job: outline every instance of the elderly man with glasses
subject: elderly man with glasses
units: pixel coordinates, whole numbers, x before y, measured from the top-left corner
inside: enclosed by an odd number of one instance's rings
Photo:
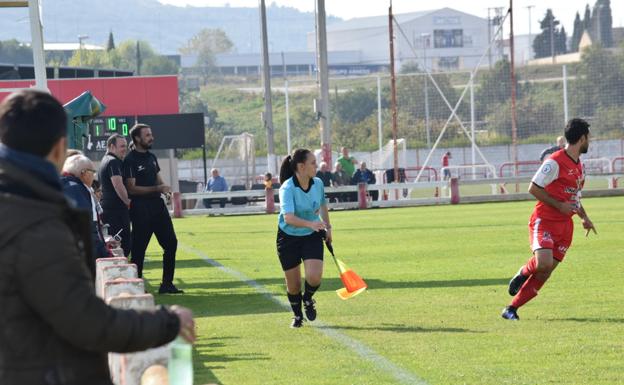
[[[109,257],[111,254],[104,241],[100,225],[99,214],[99,205],[92,189],[92,185],[95,178],[96,170],[92,161],[81,153],[67,158],[63,166],[63,176],[61,179],[65,196],[78,208],[83,209],[91,213],[92,223],[92,244],[95,258]]]

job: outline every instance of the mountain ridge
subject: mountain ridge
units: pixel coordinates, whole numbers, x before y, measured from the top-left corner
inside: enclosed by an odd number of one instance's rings
[[[78,35],[88,35],[87,43],[105,46],[109,32],[113,32],[116,43],[130,39],[147,40],[155,50],[162,54],[177,54],[179,48],[202,28],[222,28],[234,44],[234,51],[241,53],[260,52],[260,40],[259,10],[255,8],[233,7],[211,7],[177,6],[162,4],[155,0],[90,0],[87,7],[82,0],[54,0],[43,3],[42,19],[44,24],[44,41],[49,42],[78,42]],[[272,5],[267,8],[267,20],[270,50],[274,52],[307,51],[306,34],[314,30],[314,14],[310,12],[302,12],[294,8]],[[0,40],[16,39],[23,42],[31,42],[27,9],[4,8],[0,12]],[[342,19],[330,16],[327,21],[328,24]]]

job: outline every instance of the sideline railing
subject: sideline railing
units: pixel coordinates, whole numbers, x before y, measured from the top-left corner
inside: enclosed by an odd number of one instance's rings
[[[401,183],[386,183],[371,185],[365,184],[325,188],[326,194],[334,197],[343,194],[347,194],[351,197],[358,196],[355,200],[349,201],[329,202],[328,207],[333,210],[344,209],[362,209],[374,207],[397,207],[440,204],[498,201],[533,199],[527,192],[512,193],[499,193],[497,188],[506,184],[513,184],[530,183],[532,178],[528,176],[515,177],[479,179],[464,179],[452,178],[448,181],[415,182]],[[213,193],[174,193],[173,205],[174,209],[173,214],[177,217],[190,215],[249,214],[274,213],[279,211],[279,203],[275,201],[279,190],[268,189],[266,190],[249,190]],[[598,175],[586,175],[587,180],[608,179],[610,188],[601,190],[585,190],[583,196],[624,195],[624,189],[616,189],[611,181],[624,177],[621,173],[611,173]],[[221,198],[230,199],[235,198],[246,198],[248,203],[240,205],[232,205],[221,208],[195,208],[196,204],[191,204],[192,208],[183,209],[183,201],[194,203],[202,199],[218,199]],[[440,189],[448,189],[450,196],[439,196],[416,198],[411,195],[404,197],[400,192],[404,190]],[[460,197],[459,186],[488,185],[493,186],[491,194],[486,194]],[[380,198],[383,190],[399,192],[388,194],[388,200],[373,200],[371,192],[378,191]],[[395,195],[400,198],[394,199]]]

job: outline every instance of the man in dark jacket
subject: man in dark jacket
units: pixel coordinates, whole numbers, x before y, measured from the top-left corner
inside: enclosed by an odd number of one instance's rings
[[[107,362],[107,352],[125,352],[138,351],[162,345],[174,339],[178,334],[192,342],[194,338],[194,324],[190,310],[181,307],[161,308],[150,311],[121,310],[110,307],[95,295],[90,233],[90,217],[70,207],[61,190],[58,173],[65,158],[66,138],[66,117],[62,106],[51,95],[38,91],[28,90],[12,94],[0,104],[0,219],[0,354],[0,384],[112,385]]]
[[[100,225],[98,209],[95,196],[92,190],[92,187],[96,171],[91,160],[82,154],[78,154],[67,158],[63,166],[62,172],[65,176],[61,177],[61,181],[64,194],[74,203],[76,208],[81,209],[87,212],[91,219],[91,233],[93,245],[93,250],[95,258],[102,258],[113,256],[106,246]]]
[[[360,183],[371,184],[376,184],[376,179],[374,173],[368,169],[366,163],[362,162],[359,169],[355,172],[352,178],[352,184],[356,185]],[[375,190],[370,192],[373,199],[377,200],[378,196],[378,192],[379,191]]]

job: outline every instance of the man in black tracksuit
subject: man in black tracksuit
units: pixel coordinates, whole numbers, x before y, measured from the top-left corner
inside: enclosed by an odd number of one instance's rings
[[[125,138],[118,134],[112,134],[107,141],[107,152],[102,160],[98,174],[98,178],[102,187],[102,196],[101,205],[103,210],[102,217],[103,223],[109,225],[108,234],[113,236],[118,234],[121,239],[121,245],[125,256],[129,256],[131,249],[131,239],[129,209],[131,202],[128,196],[128,193],[123,181],[123,159],[127,152],[127,143]]]
[[[130,131],[130,135],[135,148],[124,158],[124,175],[126,186],[132,201],[130,209],[130,218],[132,222],[132,236],[131,259],[137,266],[140,278],[142,275],[143,265],[146,249],[153,233],[163,249],[163,271],[162,280],[159,290],[159,294],[176,294],[184,292],[175,287],[173,283],[177,245],[177,239],[170,216],[161,194],[170,194],[170,187],[164,184],[159,174],[160,170],[156,156],[149,151],[154,140],[150,126],[143,124],[136,124]]]

